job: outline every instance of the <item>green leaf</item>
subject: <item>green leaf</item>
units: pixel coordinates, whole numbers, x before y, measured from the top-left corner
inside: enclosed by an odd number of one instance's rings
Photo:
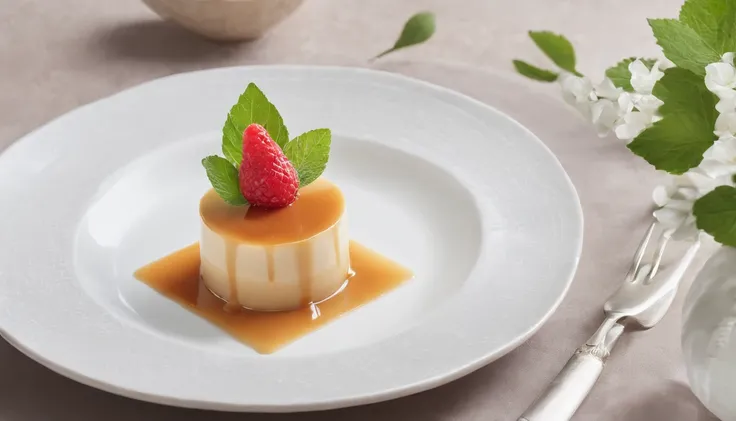
[[[520,60],[513,60],[514,66],[518,73],[531,79],[544,82],[552,82],[556,81],[559,75],[555,72],[549,70],[543,69],[537,67]]]
[[[697,200],[694,205],[693,210],[696,220],[697,227],[703,230],[714,237],[716,241],[727,246],[736,247],[736,188],[729,186],[720,186],[709,193]]]
[[[405,24],[399,37],[393,46],[375,57],[376,59],[384,56],[397,50],[422,43],[430,39],[434,33],[436,28],[435,15],[431,12],[421,12],[412,16]]]
[[[649,24],[659,45],[661,46],[666,57],[679,67],[690,70],[701,77],[705,75],[705,66],[709,64],[720,60],[720,54],[701,38],[699,34],[685,23],[672,19],[649,19]]]
[[[222,150],[225,157],[236,166],[242,161],[242,143],[243,133],[246,127],[253,123],[259,124],[265,128],[271,137],[282,149],[289,140],[289,134],[278,111],[274,105],[270,103],[264,94],[254,83],[250,83],[243,94],[239,98],[237,103],[231,108],[223,129]]]
[[[331,143],[331,131],[328,129],[316,129],[298,136],[287,144],[284,150],[286,156],[294,166],[298,173],[301,189],[316,180],[324,171],[329,158],[330,147]]]
[[[706,88],[704,79],[684,69],[678,68],[670,68],[665,71],[663,76],[654,87],[652,94],[665,103],[659,108],[659,113],[664,117],[671,115],[688,114],[693,115],[701,123],[703,130],[707,129],[711,135],[718,115],[715,105],[718,101],[717,97]]]
[[[706,143],[690,137],[690,133],[697,132],[697,125],[692,122],[687,115],[683,115],[681,119],[676,118],[664,119],[655,123],[636,137],[628,146],[631,151],[646,160],[656,168],[674,174],[681,174],[699,165],[702,160],[702,154],[709,148]]]
[[[564,36],[547,31],[530,31],[529,35],[538,47],[560,68],[580,76],[580,74],[575,70],[576,62],[575,54],[573,46]]]
[[[621,61],[614,66],[606,70],[605,75],[613,82],[614,86],[621,88],[628,92],[632,92],[634,91],[630,81],[631,79],[631,73],[628,68],[630,63],[636,60],[634,56]],[[651,70],[656,61],[655,59],[640,59],[645,65],[645,66]]]
[[[208,179],[209,179],[214,189],[224,201],[232,205],[245,205],[249,203],[243,196],[239,188],[238,171],[234,165],[226,159],[218,156],[208,156],[202,160],[202,164],[206,170]]]
[[[701,163],[703,154],[716,140],[713,129],[717,115],[715,107],[718,98],[706,89],[704,79],[687,70],[679,68],[672,68],[665,71],[664,75],[654,87],[653,94],[665,103],[658,109],[663,119],[657,122],[634,139],[628,146],[634,153],[642,157],[658,169],[675,174],[681,174]]]
[[[683,5],[680,11],[679,20],[687,25],[691,28],[709,45],[719,54],[736,51],[736,2],[732,0],[688,0]]]

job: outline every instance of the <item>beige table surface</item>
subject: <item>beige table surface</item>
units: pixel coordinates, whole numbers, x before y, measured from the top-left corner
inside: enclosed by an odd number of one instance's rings
[[[118,397],[68,380],[31,361],[6,343],[0,342],[0,421],[43,420],[243,420],[268,421],[315,420],[513,420],[543,388],[579,344],[593,331],[601,319],[600,306],[623,276],[633,248],[646,225],[650,193],[657,179],[652,169],[631,154],[615,139],[600,139],[555,97],[555,91],[512,75],[509,60],[518,56],[545,63],[526,36],[527,29],[550,29],[565,33],[577,47],[581,71],[595,76],[622,57],[656,53],[645,17],[675,17],[681,0],[308,0],[295,14],[261,40],[245,44],[216,45],[162,22],[137,0],[0,0],[0,150],[37,126],[76,107],[147,80],[174,73],[223,66],[274,63],[297,63],[366,66],[407,74],[456,89],[502,109],[533,129],[559,157],[579,191],[586,219],[584,254],[571,291],[550,321],[528,342],[498,361],[466,377],[436,389],[397,400],[361,407],[316,413],[284,415],[215,413],[166,407]],[[672,312],[653,330],[623,337],[603,377],[575,420],[700,421],[714,419],[688,390],[679,345],[681,293]],[[407,16],[423,8],[437,11],[439,32],[429,44],[368,65],[366,59],[390,44]]]

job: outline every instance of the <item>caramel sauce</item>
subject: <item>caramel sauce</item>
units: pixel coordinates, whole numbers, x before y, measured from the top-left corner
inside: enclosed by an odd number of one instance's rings
[[[269,283],[273,283],[275,280],[275,271],[274,252],[273,247],[269,246],[264,250],[266,251],[267,267],[267,274]]]
[[[289,243],[305,240],[324,231],[333,225],[343,213],[345,207],[343,195],[337,186],[323,178],[319,178],[309,185],[299,190],[299,197],[293,204],[281,209],[266,209],[255,207],[229,205],[212,189],[207,192],[200,201],[200,215],[203,221],[211,230],[238,242],[259,245],[269,245]]]
[[[271,353],[348,312],[365,304],[394,289],[412,277],[412,272],[383,256],[355,242],[350,241],[349,256],[353,273],[342,290],[327,300],[292,311],[274,312],[260,312],[239,308],[234,311],[205,287],[200,278],[200,254],[198,242],[139,269],[135,274],[138,279],[185,308],[206,319],[261,354]]]

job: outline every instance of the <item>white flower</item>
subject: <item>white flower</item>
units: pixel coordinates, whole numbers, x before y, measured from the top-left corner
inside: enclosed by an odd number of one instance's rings
[[[661,100],[653,95],[633,95],[632,97],[634,105],[637,110],[641,112],[649,115],[653,117],[657,114],[659,107],[664,104]]]
[[[720,113],[725,113],[730,112],[736,110],[736,91],[725,89],[719,92],[719,101],[716,105],[716,110]]]
[[[605,98],[594,102],[591,106],[591,120],[594,125],[599,136],[603,137],[610,133],[613,128],[620,118],[620,110],[617,103]]]
[[[579,77],[569,73],[565,72],[560,75],[559,80],[565,100],[576,108],[586,119],[593,123],[599,136],[607,136],[623,115],[617,100],[623,92],[622,88],[617,88],[610,79],[606,78],[599,84],[594,87],[590,80],[584,77]]]
[[[731,138],[736,136],[736,111],[720,113],[716,120],[715,125],[715,129],[714,134],[720,138]]]
[[[563,97],[567,103],[575,107],[586,119],[590,119],[592,102],[597,98],[593,91],[593,86],[589,79],[583,77],[579,77],[567,72],[562,72],[558,78],[562,91]]]
[[[707,89],[720,98],[716,108],[720,113],[724,113],[736,110],[736,91],[733,90],[736,88],[736,69],[733,64],[734,53],[725,53],[722,57],[721,62],[713,63],[706,66],[706,71],[705,82]]]
[[[605,98],[614,101],[616,101],[623,92],[623,89],[615,86],[612,80],[608,78],[604,78],[603,81],[594,88],[594,91],[597,98]]]
[[[629,64],[628,68],[632,76],[630,81],[632,86],[637,93],[644,94],[651,94],[655,83],[665,74],[659,69],[660,61],[655,62],[650,71],[641,60],[637,59]]]
[[[734,95],[733,89],[736,88],[736,70],[732,64],[721,62],[713,63],[706,66],[705,84],[708,90],[714,93],[721,99],[731,99]]]
[[[654,212],[654,216],[665,228],[673,230],[673,240],[685,240],[697,237],[699,232],[695,224],[695,219],[692,213],[693,203],[708,191],[714,188],[712,180],[706,176],[695,172],[689,172],[683,175],[671,177],[668,185],[658,186],[653,193],[653,200],[660,208]]]
[[[643,131],[661,118],[657,113],[658,108],[664,103],[660,100],[652,95],[622,93],[618,101],[622,116],[614,130],[617,137],[622,140],[630,140],[636,137]]]
[[[615,127],[615,133],[618,138],[622,140],[632,140],[652,124],[652,118],[650,115],[637,111],[633,111],[628,113],[623,117],[623,121]]]
[[[613,130],[618,138],[624,140],[631,140],[644,130],[660,119],[657,110],[662,102],[651,94],[652,86],[664,75],[659,69],[659,61],[649,70],[641,61],[637,60],[629,65],[632,70],[632,83],[642,92],[630,93],[624,92],[622,88],[617,88],[609,78],[604,78],[600,84],[594,86],[589,79],[577,76],[567,72],[563,72],[558,79],[566,102],[573,106],[588,120],[593,123],[599,136],[604,137]]]
[[[732,177],[736,172],[736,138],[732,137],[725,137],[715,142],[703,155],[703,160],[699,166],[699,170],[706,175],[714,179],[714,183],[721,184],[729,184],[733,181]]]
[[[722,62],[725,63],[732,65],[734,64],[734,53],[732,52],[726,52],[728,53],[724,53],[721,59]]]

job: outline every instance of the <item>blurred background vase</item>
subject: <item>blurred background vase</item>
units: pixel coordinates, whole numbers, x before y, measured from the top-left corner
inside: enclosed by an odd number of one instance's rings
[[[736,421],[736,248],[722,246],[708,261],[695,279],[685,300],[683,318],[682,344],[689,380],[694,393],[708,409],[723,421]]]
[[[225,41],[239,41],[256,39],[287,17],[301,4],[304,0],[143,0],[153,11],[163,18],[174,22],[187,29],[214,40]]]

